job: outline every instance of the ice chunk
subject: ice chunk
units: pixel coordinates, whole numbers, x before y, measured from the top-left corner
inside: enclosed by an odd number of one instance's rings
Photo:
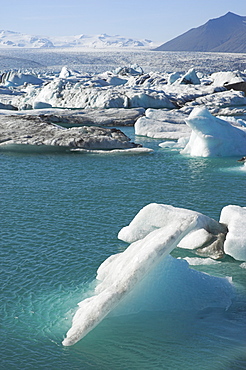
[[[52,106],[48,103],[40,101],[34,101],[33,104],[33,109],[43,109],[52,108]]]
[[[134,107],[153,108],[175,108],[174,104],[170,101],[168,97],[163,91],[151,90],[141,90],[135,91],[137,90],[134,89],[126,91],[126,94],[128,98],[128,103],[130,108]]]
[[[108,84],[111,85],[117,86],[118,85],[124,85],[127,81],[127,79],[123,79],[116,76],[110,76],[107,80]]]
[[[193,84],[197,85],[200,84],[200,80],[197,75],[195,70],[192,68],[181,78],[180,83],[183,84]]]
[[[193,156],[209,157],[210,156],[228,156],[245,155],[246,149],[246,132],[242,129],[233,126],[228,122],[211,115],[207,109],[203,107],[204,108],[195,108],[186,121],[187,124],[192,130],[189,142],[181,152],[183,154],[189,154]]]
[[[102,150],[123,149],[138,148],[140,145],[131,142],[129,138],[121,131],[117,129],[110,129],[94,126],[89,126],[73,127],[68,129],[51,123],[47,123],[41,116],[38,117],[29,115],[28,117],[20,115],[10,116],[0,115],[0,129],[1,141],[0,145],[1,149],[6,149],[11,150],[10,145],[16,144],[20,145],[22,144],[32,146],[54,146],[73,149]]]
[[[192,101],[191,102],[187,102],[184,108],[182,108],[185,112],[185,108],[189,108],[197,106],[197,105],[204,106],[210,111],[211,110],[216,110],[218,111],[222,109],[233,107],[240,107],[240,106],[244,107],[246,104],[246,98],[243,92],[242,91],[228,90],[230,91],[225,91],[217,92],[203,96],[198,97]]]
[[[223,86],[226,84],[231,84],[235,83],[242,82],[245,80],[241,77],[239,72],[224,71],[221,72],[216,72],[211,75],[211,77],[213,81],[213,85],[218,86]]]
[[[134,241],[124,252],[111,256],[101,264],[97,272],[98,284],[95,289],[95,295],[79,303],[79,307],[73,319],[72,326],[63,342],[65,346],[73,345],[85,336],[103,320],[108,314],[114,310],[113,314],[126,314],[146,310],[182,311],[187,310],[200,310],[210,307],[221,307],[226,309],[230,306],[233,293],[232,285],[227,279],[214,277],[191,269],[185,260],[177,260],[168,255],[179,243],[184,237],[198,226],[209,223],[212,229],[216,228],[215,221],[196,212],[182,209],[174,209],[170,206],[152,204],[144,208],[134,219],[128,227],[122,229],[119,235],[123,235],[128,240]]]
[[[140,135],[155,138],[160,138],[174,140],[190,136],[191,130],[185,123],[185,119],[189,116],[177,110],[163,109],[154,109],[148,108],[145,113],[145,117],[141,117],[136,121],[135,126],[135,131],[136,135]]]
[[[9,86],[18,86],[23,85],[26,83],[30,84],[39,85],[43,83],[44,81],[41,79],[31,74],[26,74],[18,72],[12,71],[11,71],[4,73],[1,77],[1,82],[4,86],[8,87]]]
[[[180,72],[173,72],[175,73],[171,73],[168,78],[168,84],[172,84],[180,78],[181,76]]]
[[[154,203],[146,206],[138,213],[129,225],[121,229],[118,235],[119,238],[127,242],[133,242],[142,238],[156,229],[166,227],[174,221],[172,220],[177,220],[181,222],[192,215],[197,216],[197,221],[196,225],[181,241],[177,247],[193,250],[197,255],[208,256],[217,259],[222,258],[224,254],[223,245],[227,230],[226,226],[200,213],[185,209],[162,204],[154,204]]]
[[[224,245],[225,254],[226,253],[234,258],[234,259],[242,261],[246,261],[246,207],[242,207],[234,205],[228,205],[222,209],[220,218],[220,222],[226,224],[228,228],[228,233]]]
[[[170,123],[166,122],[158,121],[154,119],[151,119],[147,117],[140,117],[135,124],[135,135],[147,136],[153,138],[167,139],[176,140],[184,137],[188,137],[191,133],[191,129],[187,125],[183,124]]]
[[[170,205],[151,203],[141,209],[128,226],[122,228],[118,234],[118,238],[126,242],[130,243],[143,238],[150,233],[158,228],[167,227],[175,220],[182,223],[187,217],[195,216],[197,219],[195,230],[204,229],[201,231],[197,231],[200,240],[206,240],[208,237],[204,230],[205,228],[209,233],[216,234],[221,232],[225,232],[225,228],[216,221],[198,212],[182,208],[174,207]],[[194,249],[197,244],[197,241],[193,240],[193,245],[190,244],[189,249]]]
[[[196,249],[209,242],[212,238],[212,237],[211,233],[207,232],[208,231],[202,228],[201,229],[195,230],[191,232],[185,237],[182,239],[178,246],[178,247],[186,249]]]
[[[220,261],[216,261],[210,258],[206,258],[192,257],[185,257],[184,260],[186,260],[189,264],[190,265],[198,266],[199,265],[212,265],[219,264],[222,262]]]
[[[71,149],[71,151],[83,154],[90,154],[109,155],[115,154],[122,155],[127,155],[125,154],[134,155],[145,154],[149,154],[154,152],[153,149],[141,147],[136,147],[138,148],[122,149],[102,150],[97,150],[77,149]]]
[[[165,141],[159,144],[160,147],[163,148],[181,149],[183,149],[187,144],[189,140],[189,137],[183,137],[175,141]]]
[[[192,214],[181,222],[175,220],[165,228],[158,229],[149,234],[143,239],[131,244],[123,253],[110,261],[100,268],[97,278],[100,282],[96,290],[96,295],[81,302],[73,320],[72,326],[62,344],[68,346],[74,344],[82,338],[98,324],[111,310],[115,308],[126,295],[157,265],[160,260],[164,258],[175,248],[182,237],[193,228],[196,223],[196,215]]]
[[[59,78],[67,78],[71,76],[72,74],[70,70],[65,66],[64,67],[63,66],[59,75]]]
[[[147,118],[154,120],[168,123],[179,124],[185,124],[185,120],[189,117],[184,113],[176,109],[175,110],[165,109],[152,109],[150,108],[146,110],[145,114]]]

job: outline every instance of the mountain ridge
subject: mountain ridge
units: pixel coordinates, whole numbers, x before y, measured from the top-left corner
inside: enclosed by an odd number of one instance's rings
[[[154,49],[158,51],[188,51],[211,52],[225,52],[246,53],[246,16],[240,16],[231,12],[229,12],[218,18],[210,19],[204,24],[196,28],[192,28],[186,32],[165,43]]]
[[[85,35],[83,34],[72,36],[49,37],[24,34],[23,33],[5,30],[0,30],[0,48],[69,48],[76,47],[96,49],[99,48],[145,48],[149,49],[157,46],[150,40],[144,39],[140,39],[127,38],[119,35],[111,36],[106,34],[94,35]]]

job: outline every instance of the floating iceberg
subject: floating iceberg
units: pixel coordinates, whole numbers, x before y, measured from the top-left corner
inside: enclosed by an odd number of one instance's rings
[[[223,224],[198,212],[168,205],[152,203],[140,210],[129,225],[121,229],[118,235],[118,238],[126,242],[131,243],[142,239],[156,229],[166,227],[175,220],[181,223],[187,218],[192,217],[196,217],[196,224],[191,231],[186,234],[179,243],[178,247],[186,249],[195,250],[196,254],[204,256],[210,256],[216,259],[224,256],[223,243],[228,228]]]
[[[98,283],[95,289],[95,295],[79,303],[79,307],[73,319],[72,326],[62,344],[68,346],[74,344],[85,336],[94,328],[113,310],[117,314],[137,312],[141,310],[173,310],[177,311],[184,310],[200,310],[210,307],[218,307],[226,309],[230,306],[233,293],[232,285],[228,279],[215,277],[189,269],[187,261],[173,259],[169,254],[190,232],[206,227],[215,232],[224,227],[214,220],[196,212],[164,205],[151,204],[143,208],[128,226],[122,229],[119,234],[119,238],[132,242],[124,252],[111,256],[102,263],[97,272],[97,279]]]
[[[231,256],[237,260],[246,261],[246,207],[242,207],[234,205],[228,205],[222,209],[220,218],[220,222],[227,224],[228,229],[228,233],[225,240],[224,247],[225,253]]]
[[[194,216],[191,216],[181,224],[174,221],[166,230],[160,229],[156,230],[151,236],[132,244],[122,253],[111,257],[104,262],[98,270],[97,278],[100,282],[96,290],[96,295],[81,302],[77,311],[74,317],[72,326],[63,342],[63,345],[72,345],[81,339],[99,323],[111,310],[117,306],[120,302],[143,278],[155,265],[162,258],[168,255],[169,252],[175,248],[179,241],[185,233],[191,229],[196,220]]]
[[[189,141],[186,146],[181,152],[183,154],[188,154],[192,156],[199,156],[203,157],[216,156],[241,156],[246,154],[246,131],[237,127],[233,126],[228,122],[213,116],[210,113],[205,107],[201,108],[194,108],[194,109],[186,121],[187,125],[192,129],[192,132]]]
[[[129,141],[131,140],[119,129],[110,129],[94,126],[85,126],[68,128],[68,129],[54,124],[45,122],[41,117],[16,115],[17,116],[0,115],[0,133],[1,137],[0,148],[11,150],[11,147],[16,147],[16,145],[39,147],[56,147],[74,149],[78,148],[83,149],[92,150],[96,149],[101,150],[124,149],[137,148],[142,146]]]
[[[164,138],[173,140],[178,139],[185,137],[189,137],[191,133],[191,129],[185,124],[185,120],[188,116],[186,114],[176,110],[162,109],[152,109],[148,108],[145,113],[145,116],[138,118],[135,124],[135,131],[136,135],[146,136],[154,138]]]

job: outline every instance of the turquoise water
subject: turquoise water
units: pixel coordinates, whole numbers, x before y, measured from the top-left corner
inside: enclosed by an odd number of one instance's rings
[[[232,306],[226,311],[219,309],[196,313],[174,312],[142,312],[138,314],[107,318],[81,341],[72,347],[63,347],[61,343],[70,325],[77,303],[84,298],[90,289],[98,267],[108,256],[123,250],[127,245],[116,238],[119,230],[130,222],[137,212],[148,203],[154,202],[192,209],[219,220],[221,208],[230,203],[246,207],[246,173],[235,158],[191,158],[182,156],[177,152],[157,147],[160,141],[134,136],[133,128],[123,129],[135,141],[155,150],[152,155],[99,155],[55,152],[37,153],[0,152],[1,172],[1,312],[2,321],[1,328],[2,349],[0,364],[1,369],[207,369],[245,369],[246,325],[245,268],[240,267],[240,263],[228,257],[221,264],[197,267],[202,271],[218,276],[231,276],[237,290]],[[172,254],[176,257],[192,256],[191,252],[177,249]]]

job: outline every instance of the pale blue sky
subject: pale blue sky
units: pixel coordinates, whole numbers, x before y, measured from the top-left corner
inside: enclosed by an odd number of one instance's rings
[[[165,42],[187,31],[191,28],[197,27],[203,24],[208,20],[212,18],[216,18],[225,14],[230,11],[239,15],[246,16],[246,0],[125,0],[14,0],[1,0],[1,16],[0,29],[7,30],[36,35],[56,36],[86,34],[91,35],[106,33],[110,35],[118,35],[135,38],[145,38],[160,42]]]

